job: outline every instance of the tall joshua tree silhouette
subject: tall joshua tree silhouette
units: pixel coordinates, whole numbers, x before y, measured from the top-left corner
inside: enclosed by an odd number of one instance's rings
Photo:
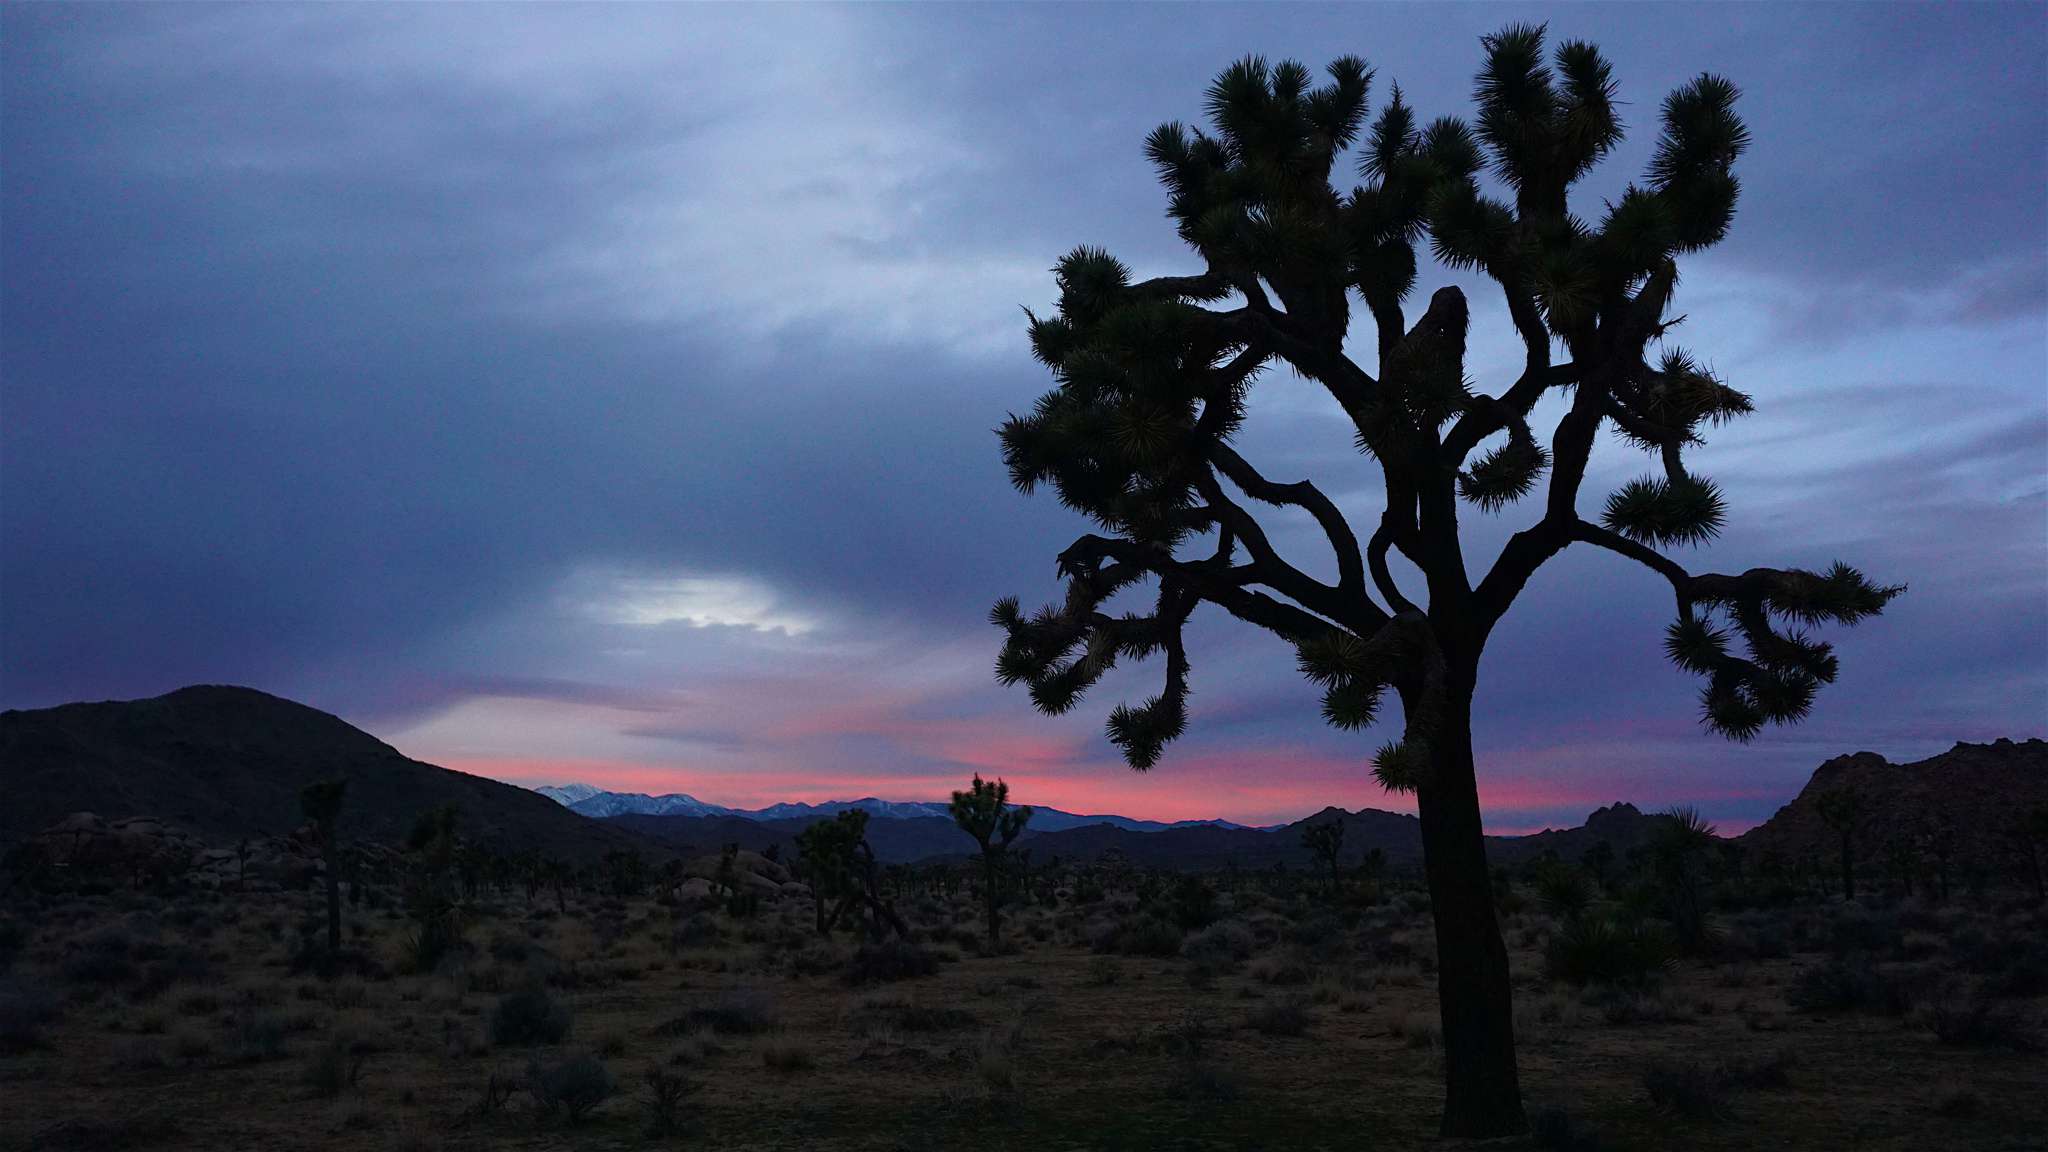
[[[1180,235],[1203,261],[1202,271],[1137,282],[1108,252],[1082,246],[1057,263],[1057,312],[1028,318],[1031,346],[1057,385],[999,431],[1013,483],[1027,494],[1043,483],[1098,525],[1057,556],[1066,598],[1030,616],[1007,598],[991,614],[1006,634],[996,671],[1047,713],[1066,713],[1117,660],[1164,655],[1160,694],[1110,712],[1108,734],[1134,768],[1150,768],[1186,726],[1189,668],[1183,625],[1205,602],[1292,643],[1332,726],[1367,727],[1390,688],[1402,707],[1402,732],[1374,757],[1380,782],[1417,796],[1436,925],[1447,1086],[1443,1133],[1483,1137],[1523,1129],[1506,958],[1489,888],[1473,764],[1470,710],[1486,640],[1539,567],[1572,544],[1590,545],[1642,565],[1671,585],[1677,609],[1665,646],[1678,666],[1702,676],[1705,726],[1739,740],[1804,715],[1837,659],[1805,626],[1874,616],[1902,589],[1874,584],[1849,566],[1693,574],[1666,550],[1712,540],[1725,520],[1722,494],[1684,460],[1709,427],[1751,411],[1751,401],[1682,349],[1666,346],[1680,257],[1719,242],[1732,220],[1738,187],[1732,166],[1749,140],[1729,81],[1703,74],[1664,100],[1661,137],[1646,175],[1593,220],[1572,214],[1567,193],[1622,138],[1610,65],[1590,43],[1565,42],[1546,58],[1543,28],[1517,25],[1484,39],[1474,123],[1446,117],[1421,126],[1397,88],[1366,131],[1371,70],[1358,58],[1337,59],[1319,88],[1303,65],[1249,58],[1229,66],[1207,90],[1208,131],[1168,122],[1145,140]],[[1326,391],[1384,477],[1384,503],[1361,533],[1315,482],[1272,480],[1232,447],[1260,371],[1278,362]],[[1489,394],[1466,376],[1467,301],[1457,287],[1440,288],[1412,324],[1403,308],[1418,279],[1418,244],[1425,238],[1439,264],[1483,271],[1500,289],[1526,355],[1518,377]],[[1579,495],[1599,431],[1610,425],[1659,467],[1609,495],[1595,520],[1580,515]],[[1255,502],[1312,517],[1335,557],[1333,584],[1284,559],[1250,507]],[[1460,533],[1461,503],[1490,515],[1534,494],[1542,509],[1472,581]],[[1372,324],[1373,371],[1346,348],[1355,293]],[[1536,402],[1555,393],[1567,405],[1544,446],[1529,421]],[[1146,580],[1153,584],[1150,613],[1109,614],[1106,602]],[[1330,178],[1354,149],[1362,183],[1345,193]],[[1397,582],[1390,552],[1420,570],[1420,589]],[[1488,196],[1478,178],[1488,166],[1510,198]]]

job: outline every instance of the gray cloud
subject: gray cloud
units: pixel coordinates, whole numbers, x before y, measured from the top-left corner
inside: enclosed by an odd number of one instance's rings
[[[1196,115],[1202,84],[1231,56],[1365,54],[1426,113],[1464,112],[1478,36],[1504,18],[1481,9],[620,9],[601,19],[567,8],[12,8],[0,12],[0,230],[8,260],[0,282],[0,706],[143,694],[198,680],[247,681],[312,700],[388,731],[408,730],[470,699],[533,698],[636,720],[634,733],[746,755],[763,737],[677,711],[822,658],[842,676],[930,649],[981,655],[901,677],[900,716],[1041,725],[1106,763],[1097,708],[1052,725],[988,682],[982,611],[997,594],[1052,595],[1051,555],[1081,527],[1053,504],[1009,492],[988,430],[1047,386],[1024,352],[1017,306],[1050,298],[1049,263],[1074,243],[1104,243],[1146,270],[1184,264],[1136,145],[1154,122]],[[1706,565],[1856,560],[1916,588],[1891,617],[1844,640],[1845,676],[1810,727],[1742,754],[1764,780],[1852,744],[2000,733],[2036,721],[2048,699],[2044,266],[2044,19],[2029,8],[1597,8],[1552,12],[1553,33],[1597,38],[1616,60],[1634,134],[1580,202],[1589,212],[1643,166],[1661,93],[1703,67],[1735,77],[1756,136],[1736,232],[1687,276],[1685,337],[1758,395],[1762,413],[1722,432],[1702,460],[1735,496],[1736,524]],[[1571,554],[1536,583],[1490,657],[1485,741],[1500,750],[1581,746],[1590,765],[1653,755],[1705,769],[1729,753],[1692,733],[1692,685],[1656,656],[1669,598],[1613,557]],[[1363,760],[1357,739],[1324,731],[1283,647],[1216,619],[1198,626],[1195,755],[1283,742]],[[679,623],[638,638],[566,605],[596,573],[738,582],[822,627],[804,638]],[[1276,475],[1315,475],[1370,516],[1375,479],[1308,388],[1274,374],[1246,445]],[[1497,303],[1475,285],[1475,370],[1485,384],[1516,355]],[[943,764],[944,756],[859,732],[831,752],[841,764]],[[1473,519],[1473,556],[1486,557],[1527,511]],[[1603,456],[1588,496],[1647,467],[1620,448]],[[1323,566],[1312,526],[1276,520],[1278,539]],[[1149,694],[1150,669],[1104,687]]]

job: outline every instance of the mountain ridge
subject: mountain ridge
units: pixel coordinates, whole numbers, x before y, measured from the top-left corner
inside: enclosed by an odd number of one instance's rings
[[[390,745],[331,714],[260,690],[228,685],[192,685],[160,696],[128,701],[79,702],[45,709],[0,711],[0,796],[0,842],[24,840],[76,812],[92,812],[109,819],[148,816],[217,844],[289,834],[303,822],[298,792],[309,782],[339,777],[350,781],[340,823],[342,837],[400,842],[422,812],[451,803],[461,808],[461,832],[477,843],[589,861],[615,849],[651,846],[621,827],[582,818],[528,789],[413,760]]]
[[[657,795],[608,791],[586,783],[577,782],[559,785],[541,785],[532,789],[579,814],[600,819],[629,815],[646,816],[730,816],[768,821],[833,815],[848,809],[861,809],[880,819],[950,818],[948,803],[939,801],[891,801],[870,796],[849,800],[834,800],[817,803],[783,802],[756,809],[734,808],[703,801],[682,792]],[[1118,814],[1079,814],[1048,807],[1034,806],[1033,826],[1043,833],[1096,824],[1107,824],[1133,831],[1157,831],[1172,828],[1206,826],[1233,828],[1254,827],[1218,818],[1167,822],[1128,817]]]

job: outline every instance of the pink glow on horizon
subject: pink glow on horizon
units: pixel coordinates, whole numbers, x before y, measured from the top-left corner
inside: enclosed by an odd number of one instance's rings
[[[1255,826],[1290,822],[1330,807],[1415,812],[1414,797],[1384,792],[1373,778],[1367,750],[1345,755],[1313,746],[1178,747],[1149,773],[1135,773],[1116,760],[1093,727],[1047,720],[1030,714],[946,715],[954,681],[864,684],[847,668],[834,675],[732,678],[694,687],[659,706],[628,709],[571,700],[478,696],[397,741],[426,761],[527,786],[579,782],[621,792],[686,793],[706,802],[739,808],[860,798],[942,801],[972,774],[1005,778],[1018,803],[1166,821],[1221,818]],[[1595,808],[1624,801],[1650,812],[1674,803],[1699,804],[1711,818],[1722,803],[1785,796],[1785,790],[1732,781],[1675,752],[1669,727],[1646,723],[1591,731],[1553,730],[1515,748],[1486,748],[1479,759],[1479,793],[1489,832],[1507,834],[1578,825]],[[1727,831],[1755,823],[1718,820]]]
[[[1288,823],[1331,806],[1414,813],[1414,797],[1385,793],[1358,765],[1306,752],[1264,750],[1238,754],[1215,753],[1186,757],[1141,774],[1115,764],[1069,764],[1052,771],[983,770],[1008,781],[1017,802],[1081,813],[1109,813],[1165,821],[1221,818],[1252,825]],[[759,808],[782,802],[820,802],[872,796],[895,800],[943,801],[975,768],[882,776],[855,771],[758,769],[732,772],[694,770],[595,760],[492,758],[449,758],[441,763],[452,769],[527,786],[580,782],[615,791],[659,794],[681,792],[710,803],[739,808]],[[1602,785],[1521,780],[1482,783],[1482,802],[1491,834],[1520,834],[1579,824],[1593,808],[1622,799]],[[1738,799],[1762,795],[1756,791],[1726,790],[1699,799]],[[1737,834],[1757,821],[1716,821],[1723,834]],[[1545,819],[1520,815],[1562,811],[1570,815]],[[1659,806],[1635,801],[1648,812]]]

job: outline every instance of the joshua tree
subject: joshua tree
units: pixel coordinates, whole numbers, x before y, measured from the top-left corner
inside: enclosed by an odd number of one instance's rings
[[[1861,805],[1860,794],[1852,785],[1827,791],[1818,797],[1816,805],[1820,816],[1825,825],[1838,836],[1841,882],[1845,901],[1856,899],[1854,845]]]
[[[845,901],[856,889],[857,844],[863,842],[868,813],[858,809],[846,809],[833,819],[818,821],[801,830],[796,837],[799,862],[804,876],[812,891],[816,932],[827,936],[835,926]],[[828,919],[827,908],[834,909]]]
[[[885,927],[900,936],[908,936],[908,927],[883,894],[881,871],[865,835],[870,813],[857,809],[845,809],[830,820],[816,822],[801,831],[796,839],[806,878],[812,889],[817,932],[828,935],[850,910],[866,908],[868,936],[880,939]]]
[[[408,909],[418,925],[413,940],[413,960],[420,971],[431,971],[449,946],[454,945],[460,932],[461,906],[453,872],[460,845],[458,830],[460,815],[458,806],[449,803],[421,813],[407,837],[407,849],[415,856],[405,891]]]
[[[321,849],[327,904],[328,951],[330,958],[339,954],[341,933],[340,925],[339,864],[336,851],[336,828],[346,795],[347,779],[337,778],[306,785],[300,795],[302,813],[313,828]]]
[[[1329,896],[1334,897],[1339,889],[1340,881],[1339,861],[1344,835],[1344,820],[1340,817],[1321,823],[1311,823],[1304,827],[1300,839],[1324,877]]]
[[[1008,802],[1009,789],[1004,781],[986,782],[976,773],[969,790],[952,792],[950,812],[957,825],[979,844],[983,862],[988,925],[988,946],[992,955],[1000,948],[1000,909],[1010,877],[1005,858],[1011,844],[1022,832],[1032,816],[1031,807],[1009,807]]]
[[[1665,99],[1660,140],[1644,180],[1589,217],[1575,215],[1567,195],[1623,135],[1610,67],[1591,44],[1564,43],[1547,62],[1541,27],[1517,26],[1485,38],[1475,126],[1450,117],[1423,126],[1397,89],[1366,132],[1370,70],[1356,57],[1336,60],[1320,88],[1303,65],[1248,58],[1227,68],[1206,93],[1212,131],[1165,123],[1145,141],[1179,232],[1201,261],[1192,274],[1138,281],[1108,252],[1083,246],[1057,263],[1057,312],[1029,318],[1030,343],[1057,386],[999,432],[1013,483],[1027,493],[1043,483],[1100,526],[1058,554],[1065,600],[1028,616],[1009,598],[991,612],[1007,637],[996,667],[1001,681],[1026,684],[1041,711],[1063,714],[1117,661],[1164,654],[1164,687],[1154,698],[1110,712],[1109,737],[1135,768],[1149,768],[1186,725],[1190,666],[1182,628],[1203,603],[1276,634],[1294,648],[1332,726],[1355,730],[1374,722],[1387,689],[1401,702],[1403,731],[1375,757],[1381,783],[1417,795],[1437,936],[1446,1073],[1445,1135],[1486,1136],[1522,1130],[1507,963],[1488,885],[1471,737],[1471,706],[1486,640],[1539,568],[1570,545],[1587,545],[1641,565],[1671,586],[1677,611],[1665,647],[1678,666],[1702,676],[1705,725],[1737,740],[1804,715],[1837,659],[1805,626],[1871,617],[1899,592],[1846,567],[1693,574],[1666,550],[1710,541],[1726,519],[1720,491],[1685,459],[1710,426],[1751,411],[1751,401],[1683,350],[1666,346],[1680,258],[1716,244],[1731,223],[1738,185],[1732,167],[1748,141],[1729,81],[1703,74]],[[1384,501],[1355,523],[1322,486],[1271,478],[1233,446],[1260,371],[1275,362],[1324,391],[1384,478]],[[1483,272],[1500,290],[1526,356],[1517,377],[1492,393],[1476,390],[1465,362],[1468,304],[1459,288],[1439,288],[1418,318],[1406,312],[1424,236],[1440,264]],[[1615,490],[1595,519],[1578,507],[1595,441],[1606,426],[1656,460],[1657,472]],[[1460,530],[1461,503],[1490,516],[1535,493],[1542,508],[1473,579]],[[1334,583],[1288,559],[1253,511],[1254,501],[1302,516],[1328,541]],[[1113,614],[1105,603],[1149,579],[1150,611]],[[1539,401],[1555,396],[1562,413],[1545,446],[1530,423]],[[1353,146],[1362,183],[1346,193],[1330,180]],[[1355,294],[1371,324],[1363,339],[1347,344]],[[1420,575],[1404,587],[1393,554]],[[1505,200],[1481,188],[1488,166]]]
[[[1684,946],[1695,948],[1705,943],[1709,936],[1702,869],[1716,841],[1714,829],[1694,808],[1681,806],[1669,809],[1652,843],[1654,867],[1667,915]]]

